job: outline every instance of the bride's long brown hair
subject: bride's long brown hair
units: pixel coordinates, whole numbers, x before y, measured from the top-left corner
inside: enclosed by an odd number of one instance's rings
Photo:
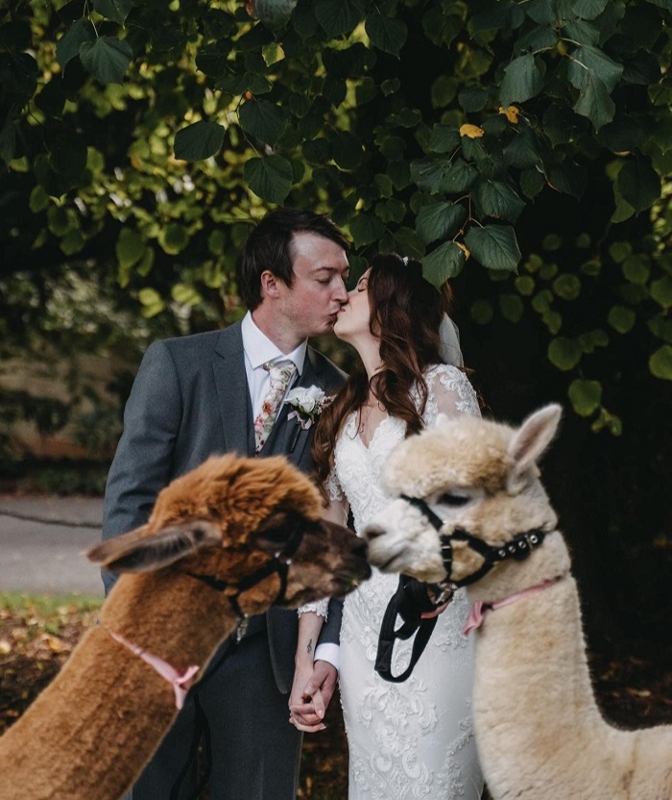
[[[427,397],[427,386],[422,373],[429,365],[441,363],[439,327],[450,306],[451,294],[447,283],[441,292],[423,278],[421,263],[412,259],[405,260],[394,254],[381,254],[372,258],[367,290],[371,309],[370,330],[380,341],[380,356],[384,367],[369,380],[362,363],[357,366],[331,404],[324,409],[316,426],[312,447],[314,473],[319,485],[323,486],[333,465],[333,455],[336,439],[349,413],[360,408],[367,401],[369,389],[390,415],[406,421],[406,436],[420,431],[423,426],[422,417]],[[420,409],[416,408],[410,391],[415,386],[420,395]]]

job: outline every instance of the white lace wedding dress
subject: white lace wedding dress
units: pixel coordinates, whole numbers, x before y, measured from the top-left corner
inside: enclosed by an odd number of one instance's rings
[[[431,800],[480,799],[483,784],[475,746],[471,709],[471,695],[473,664],[473,641],[461,633],[468,611],[464,590],[458,590],[451,605],[441,614],[427,646],[409,679],[400,684],[387,683],[373,670],[383,614],[398,585],[398,575],[384,575],[374,568],[372,577],[345,598],[341,636],[340,689],[349,749],[349,800],[405,800],[409,798],[427,798]],[[350,415],[335,445],[335,463],[328,487],[333,502],[349,502],[357,532],[387,501],[378,483],[389,452],[405,437],[405,422],[388,416],[378,425],[367,448],[358,435],[355,414]],[[435,365],[425,373],[429,394],[424,413],[425,426],[432,426],[438,413],[480,415],[475,393],[464,373],[450,365]],[[411,642],[396,642],[393,674],[399,674],[408,663]]]

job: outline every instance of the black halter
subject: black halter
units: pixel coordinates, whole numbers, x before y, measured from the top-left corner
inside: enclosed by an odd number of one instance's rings
[[[287,588],[288,573],[292,558],[302,542],[303,532],[302,528],[296,528],[292,533],[286,546],[281,550],[275,553],[273,557],[256,571],[235,582],[229,582],[211,575],[183,570],[181,572],[204,583],[215,590],[223,592],[231,588],[235,589],[228,598],[238,618],[237,636],[238,640],[244,635],[247,617],[240,607],[238,600],[241,594],[252,588],[271,575],[277,574],[280,579],[280,589],[274,603],[284,600]]]
[[[234,652],[236,646],[244,636],[247,626],[248,616],[241,610],[238,599],[241,594],[255,586],[270,575],[277,574],[281,583],[280,590],[274,602],[284,600],[287,587],[287,578],[292,556],[297,552],[303,537],[303,530],[298,526],[292,533],[286,546],[274,554],[273,558],[257,570],[236,582],[228,582],[211,575],[184,570],[180,572],[204,583],[211,588],[223,592],[230,588],[236,589],[228,598],[238,618],[236,638],[215,663],[209,665],[206,673],[196,685],[202,687],[206,682]],[[186,776],[197,762],[201,741],[203,749],[203,772],[190,800],[198,800],[207,784],[212,767],[211,738],[208,720],[201,706],[198,693],[193,695],[195,707],[194,733],[187,762],[171,789],[170,800],[175,800],[182,795],[181,788]]]
[[[401,494],[401,498],[413,506],[419,509],[440,535],[442,557],[447,576],[446,582],[458,587],[468,585],[477,581],[490,571],[497,563],[509,559],[520,561],[525,560],[535,548],[542,544],[547,533],[544,529],[532,529],[518,534],[509,541],[499,546],[491,545],[462,528],[457,528],[450,534],[440,533],[445,524],[423,499]],[[484,562],[480,569],[467,577],[457,580],[451,578],[453,555],[453,541],[462,541],[483,557]]]

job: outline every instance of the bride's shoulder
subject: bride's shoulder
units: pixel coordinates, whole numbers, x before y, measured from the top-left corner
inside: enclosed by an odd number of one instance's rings
[[[428,385],[440,379],[442,383],[446,380],[461,381],[469,382],[466,374],[459,368],[453,365],[442,363],[429,365],[424,371],[424,378]]]

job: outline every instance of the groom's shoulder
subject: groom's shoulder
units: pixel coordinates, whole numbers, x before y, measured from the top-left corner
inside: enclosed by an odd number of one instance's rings
[[[234,342],[240,337],[239,326],[235,324],[226,328],[157,340],[150,347],[155,350],[164,349],[175,355],[189,357],[198,354],[202,355],[212,352],[229,341]]]

